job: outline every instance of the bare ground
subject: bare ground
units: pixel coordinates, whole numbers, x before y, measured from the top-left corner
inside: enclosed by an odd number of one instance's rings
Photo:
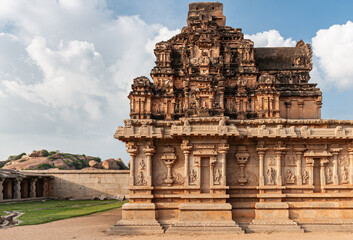
[[[40,225],[25,226],[21,226],[3,229],[0,229],[0,240],[45,240],[49,239],[56,240],[67,240],[71,239],[86,240],[117,239],[128,240],[158,240],[162,239],[185,240],[189,239],[204,240],[236,239],[247,240],[281,240],[285,239],[306,240],[326,240],[330,239],[347,240],[353,240],[353,233],[283,233],[261,234],[223,235],[225,236],[213,235],[209,236],[203,235],[160,235],[138,236],[107,236],[104,231],[114,224],[117,220],[121,218],[121,209],[115,209],[106,212],[80,217],[57,221]]]

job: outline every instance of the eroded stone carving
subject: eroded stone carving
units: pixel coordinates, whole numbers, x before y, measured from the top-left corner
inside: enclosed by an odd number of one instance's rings
[[[165,182],[168,186],[172,186],[174,181],[173,178],[172,172],[172,168],[177,158],[174,152],[175,151],[173,147],[165,147],[164,150],[164,152],[161,158],[167,168],[167,176],[165,180]]]
[[[341,183],[343,184],[347,184],[348,182],[348,178],[349,174],[347,168],[344,166],[341,170],[341,176],[342,178]]]
[[[197,181],[197,171],[194,169],[192,169],[190,175],[190,184],[195,184]]]
[[[286,174],[286,183],[289,184],[295,184],[296,180],[296,178],[294,174],[292,173],[290,169],[287,169]]]
[[[275,183],[275,175],[276,177],[275,170],[271,167],[269,168],[268,169],[266,173],[268,180],[267,184],[270,185],[274,185]]]
[[[220,168],[216,168],[218,169],[215,169],[213,174],[214,178],[214,185],[219,185],[220,183],[221,178],[222,176],[222,172]]]
[[[308,184],[309,175],[308,171],[304,170],[303,173],[302,177],[303,179],[303,184]]]
[[[333,183],[332,178],[332,172],[331,168],[327,168],[326,175],[326,183],[328,184],[332,184]]]

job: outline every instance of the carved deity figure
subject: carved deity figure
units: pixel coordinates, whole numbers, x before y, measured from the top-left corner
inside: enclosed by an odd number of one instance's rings
[[[145,170],[145,163],[143,159],[142,158],[139,164],[140,168],[140,170]]]
[[[327,178],[326,182],[327,184],[331,184],[332,182],[332,172],[331,168],[327,168],[326,175],[326,180]]]
[[[304,170],[303,173],[303,177],[302,175],[303,180],[303,184],[307,184],[308,182],[309,176],[308,171]]]
[[[268,185],[274,185],[275,174],[275,170],[271,167],[267,170],[266,174],[267,174],[268,181]]]
[[[221,170],[218,168],[217,169],[214,173],[214,183],[215,185],[219,185],[220,183],[221,178],[222,174]]]
[[[348,182],[348,172],[346,167],[344,166],[341,171],[342,180],[341,183],[343,184],[347,184]]]
[[[137,185],[142,186],[146,185],[147,183],[144,178],[143,172],[141,170],[138,174]]]
[[[289,184],[294,184],[296,179],[295,175],[293,174],[292,173],[290,169],[287,169],[286,174],[286,183]]]
[[[196,173],[195,169],[192,169],[190,176],[190,183],[193,184],[191,183],[196,183],[197,177],[197,171]]]

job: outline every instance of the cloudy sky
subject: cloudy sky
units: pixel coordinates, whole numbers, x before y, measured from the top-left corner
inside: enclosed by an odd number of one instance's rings
[[[153,48],[155,43],[167,39],[180,32],[181,28],[186,25],[186,17],[190,1],[183,0],[0,0],[0,160],[5,160],[10,155],[44,149],[99,156],[103,159],[121,157],[126,163],[128,159],[124,145],[113,138],[116,127],[123,124],[123,119],[128,118],[129,103],[127,97],[133,78],[143,75],[148,76],[154,62]],[[293,46],[301,39],[312,44],[314,65],[311,82],[318,82],[323,94],[322,118],[353,119],[353,12],[353,1],[307,0],[286,1],[274,0],[228,0],[223,2],[227,25],[242,28],[247,37],[254,41],[256,47],[277,46]]]

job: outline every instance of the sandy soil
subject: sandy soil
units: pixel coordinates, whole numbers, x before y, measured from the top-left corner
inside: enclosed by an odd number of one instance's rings
[[[114,224],[117,220],[121,218],[121,209],[115,209],[106,212],[80,217],[57,221],[41,225],[27,226],[22,226],[4,229],[0,229],[0,240],[45,240],[49,239],[56,240],[67,240],[71,239],[86,240],[116,239],[127,240],[155,240],[166,239],[185,240],[189,239],[202,240],[219,240],[220,236],[218,235],[209,236],[201,235],[193,235],[189,236],[181,235],[161,235],[139,236],[107,236],[104,231]],[[271,234],[259,234],[225,235],[221,237],[223,239],[259,240],[282,240],[286,239],[307,240],[326,240],[330,239],[349,240],[353,239],[353,233],[303,233],[299,234],[287,233],[273,233]]]

